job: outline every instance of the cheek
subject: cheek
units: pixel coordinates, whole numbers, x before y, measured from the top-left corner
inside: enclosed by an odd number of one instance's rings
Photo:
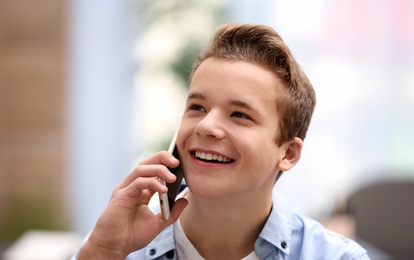
[[[183,121],[180,125],[177,136],[177,145],[182,148],[182,146],[183,148],[186,141],[189,137],[193,131],[189,124],[187,124],[184,122]]]
[[[268,138],[268,139],[262,142],[257,142],[254,146],[250,148],[248,156],[251,158],[251,164],[259,168],[269,170],[273,168],[278,164],[279,158],[279,151],[276,144],[273,139]]]

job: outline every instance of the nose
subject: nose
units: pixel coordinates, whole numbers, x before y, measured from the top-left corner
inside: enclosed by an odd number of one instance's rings
[[[213,111],[208,112],[198,123],[195,129],[196,133],[201,136],[206,137],[218,139],[220,139],[224,138],[225,134],[223,119],[219,112],[215,111],[211,110]]]

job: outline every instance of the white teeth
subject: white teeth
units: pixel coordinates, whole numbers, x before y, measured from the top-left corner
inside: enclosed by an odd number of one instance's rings
[[[205,156],[207,161],[208,160],[212,160],[213,159],[213,155],[211,154],[207,154]]]
[[[195,154],[196,157],[202,159],[212,161],[210,160],[214,160],[222,162],[230,162],[231,160],[231,159],[221,155],[219,155],[208,153],[201,152],[197,151]]]

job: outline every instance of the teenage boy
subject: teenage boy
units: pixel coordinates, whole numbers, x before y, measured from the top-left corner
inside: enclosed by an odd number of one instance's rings
[[[85,259],[280,259],[369,259],[365,250],[353,241],[325,229],[316,221],[290,212],[285,201],[273,191],[275,182],[282,173],[292,168],[299,161],[303,143],[315,105],[315,94],[311,84],[278,34],[270,27],[248,24],[227,24],[218,29],[207,48],[195,62],[189,82],[189,92],[177,138],[178,158],[165,151],[159,152],[143,161],[115,189],[108,206],[98,220],[88,239],[74,258]],[[188,187],[173,207],[169,220],[164,220],[159,211],[155,212],[148,207],[149,200],[156,192],[165,193],[168,189],[160,183],[158,178],[174,183],[175,177],[166,167],[176,167],[181,164]]]

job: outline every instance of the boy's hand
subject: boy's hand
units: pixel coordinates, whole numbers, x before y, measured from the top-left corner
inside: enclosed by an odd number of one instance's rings
[[[88,240],[80,251],[78,259],[123,259],[129,254],[146,246],[164,229],[175,222],[188,203],[185,199],[181,199],[174,204],[169,220],[164,220],[161,214],[154,215],[148,207],[148,203],[155,192],[163,193],[167,193],[167,188],[159,182],[158,177],[170,183],[175,181],[176,177],[168,170],[166,166],[173,168],[178,167],[179,161],[166,151],[162,151],[141,162],[126,178],[123,182],[118,185],[114,190],[112,196],[108,205],[98,220]]]

